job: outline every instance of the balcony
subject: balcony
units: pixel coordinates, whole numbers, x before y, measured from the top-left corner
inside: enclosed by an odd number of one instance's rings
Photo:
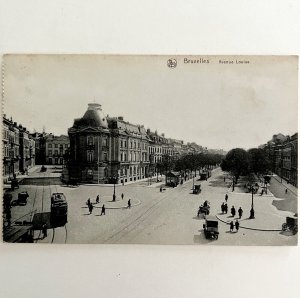
[[[95,144],[87,144],[86,147],[87,150],[94,150],[95,148]]]

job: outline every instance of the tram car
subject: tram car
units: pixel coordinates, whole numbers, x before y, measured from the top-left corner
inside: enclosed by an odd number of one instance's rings
[[[51,196],[51,224],[53,227],[64,226],[67,222],[68,206],[66,198],[64,194],[62,193],[53,193]]]

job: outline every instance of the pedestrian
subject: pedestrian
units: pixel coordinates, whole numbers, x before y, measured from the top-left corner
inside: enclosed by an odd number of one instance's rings
[[[261,193],[261,197],[263,195],[264,191],[262,188]]]
[[[224,208],[225,213],[227,214],[228,212],[228,207],[227,203],[225,203]]]
[[[91,215],[93,210],[93,205],[91,203],[88,208],[89,208],[89,211]]]
[[[230,232],[233,232],[234,226],[234,224],[232,220],[230,223]]]
[[[131,199],[129,199],[128,202],[128,207],[130,210],[131,206]]]
[[[105,215],[105,206],[104,203],[101,209],[101,215],[100,213],[101,217],[103,215]]]
[[[222,215],[223,213],[224,215],[225,207],[224,209],[225,206],[224,201],[221,206]]]
[[[162,192],[162,187],[160,187],[160,192]]]
[[[47,227],[45,222],[42,226],[43,239],[47,237]]]
[[[122,201],[124,197],[124,196],[123,192],[121,195]]]
[[[201,206],[199,206],[197,214],[197,217],[199,217],[201,213]]]
[[[232,205],[231,211],[232,217],[234,217],[236,213],[235,207],[233,206]]]
[[[86,204],[88,205],[88,208],[91,204],[90,199],[89,197]]]
[[[228,200],[228,193],[227,195],[226,193],[225,198],[226,204]]]
[[[235,225],[235,227],[238,233],[239,227],[240,225],[238,220],[236,220]]]
[[[287,194],[288,190],[287,188],[285,191],[285,194]]]
[[[97,205],[99,202],[99,195],[97,195],[96,200]]]
[[[240,220],[243,214],[243,211],[241,207],[240,206],[238,210],[239,218]]]

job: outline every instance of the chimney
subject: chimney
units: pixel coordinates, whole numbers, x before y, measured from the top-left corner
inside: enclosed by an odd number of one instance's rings
[[[122,116],[118,116],[118,120],[123,121],[124,121],[124,117]]]

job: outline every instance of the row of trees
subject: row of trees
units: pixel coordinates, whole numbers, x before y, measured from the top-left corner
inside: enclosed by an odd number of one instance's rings
[[[200,170],[206,167],[213,166],[220,164],[222,160],[223,156],[218,154],[207,154],[200,153],[196,154],[190,154],[182,156],[176,160],[170,156],[164,155],[161,162],[157,163],[156,168],[157,166],[157,171],[161,173],[165,173],[172,170],[179,171],[195,171]]]
[[[241,148],[233,149],[227,153],[226,157],[222,160],[221,165],[222,170],[230,172],[235,179],[234,183],[237,183],[240,176],[248,176],[249,180],[253,180],[254,175],[262,175],[266,174],[271,168],[271,164],[265,152],[261,149],[254,148],[247,151]]]

